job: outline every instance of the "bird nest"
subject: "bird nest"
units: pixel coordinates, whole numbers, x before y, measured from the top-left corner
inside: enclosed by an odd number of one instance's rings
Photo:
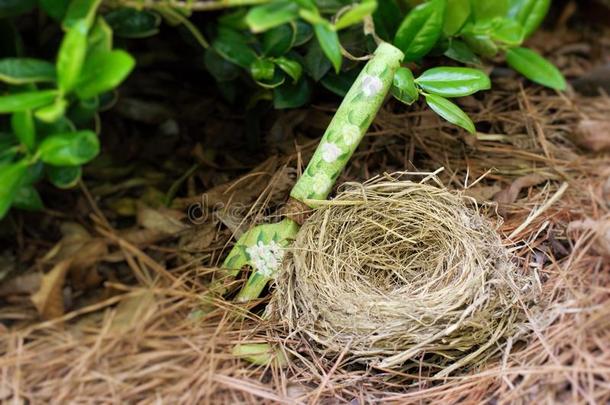
[[[279,275],[272,305],[273,310],[290,328],[310,338],[321,351],[347,352],[352,360],[383,368],[404,369],[414,365],[430,367],[438,375],[446,375],[457,369],[474,366],[487,360],[501,349],[503,342],[525,330],[526,319],[523,307],[530,300],[533,283],[532,277],[518,272],[491,222],[481,215],[475,202],[456,192],[428,184],[402,181],[386,176],[364,184],[346,183],[334,200],[318,208],[302,227]]]

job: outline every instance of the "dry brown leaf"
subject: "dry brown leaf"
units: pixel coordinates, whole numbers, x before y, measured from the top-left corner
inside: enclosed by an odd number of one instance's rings
[[[595,152],[610,151],[610,120],[600,120],[586,119],[579,122],[574,135],[574,139],[577,144],[585,149]]]
[[[104,257],[108,252],[107,243],[105,239],[101,238],[94,238],[87,242],[72,256],[73,258],[71,266],[72,269],[82,269],[92,267]]]
[[[64,304],[62,290],[66,274],[70,267],[71,260],[67,259],[62,261],[55,265],[51,271],[42,277],[40,288],[36,293],[31,296],[31,300],[43,319],[51,319],[59,317],[64,314]]]
[[[497,193],[494,197],[494,201],[498,202],[500,205],[504,205],[514,203],[517,199],[520,192],[524,188],[535,186],[547,180],[547,177],[539,174],[534,173],[521,177],[517,179],[508,187]]]
[[[166,233],[157,230],[143,229],[137,227],[132,228],[119,231],[119,238],[127,242],[140,248],[165,240],[172,236]],[[103,261],[113,263],[125,261],[125,255],[122,250],[118,250],[105,256]]]
[[[60,225],[60,230],[64,238],[72,238],[76,239],[81,238],[89,238],[90,234],[86,228],[80,224],[75,222],[65,222]]]
[[[137,221],[140,226],[146,229],[158,231],[168,235],[176,234],[188,228],[188,226],[180,221],[186,215],[181,211],[164,208],[154,209],[141,205],[138,210],[137,217]]]
[[[216,238],[217,232],[217,227],[214,223],[208,222],[193,228],[180,237],[179,244],[179,256],[182,260],[184,262],[188,263],[197,260],[205,250],[209,248]]]
[[[166,233],[155,230],[148,229],[132,228],[133,229],[121,230],[120,233],[120,237],[126,241],[137,246],[152,244],[167,238],[168,235]]]
[[[464,194],[469,197],[473,198],[480,202],[490,201],[494,196],[503,189],[497,184],[488,186],[484,185],[478,185],[464,190]]]
[[[137,211],[137,199],[130,197],[126,197],[115,200],[109,201],[107,204],[112,211],[120,216],[130,217],[136,215]]]
[[[108,248],[106,240],[99,238],[94,238],[87,242],[82,247],[73,257],[70,267],[70,273],[73,286],[77,290],[90,288],[99,285],[103,279],[97,272],[94,267],[98,262],[108,254]]]
[[[249,224],[244,220],[246,216],[244,212],[240,212],[227,210],[220,210],[215,212],[215,217],[226,227],[227,227],[236,238],[239,238],[242,234],[248,230]]]
[[[91,238],[91,236],[87,230],[81,225],[77,223],[65,222],[60,225],[60,230],[63,236],[61,240],[52,248],[46,253],[42,260],[43,263],[53,261],[58,262],[73,257]]]
[[[25,273],[9,279],[3,282],[0,286],[0,297],[17,294],[31,294],[35,292],[40,288],[42,277],[41,273],[29,271]]]
[[[596,243],[595,247],[598,253],[607,257],[610,258],[610,216],[608,217],[597,220],[590,218],[570,222],[567,228],[568,232],[579,231],[591,231],[595,233]]]
[[[112,321],[110,328],[111,332],[123,333],[131,329],[139,322],[148,318],[147,314],[151,314],[156,311],[157,305],[154,293],[150,290],[143,290],[139,293],[131,296],[120,302],[116,309],[116,313]]]
[[[101,238],[93,238],[83,226],[77,223],[65,222],[60,227],[63,237],[54,247],[48,251],[42,260],[43,263],[53,262],[60,263],[67,261],[71,262],[69,268],[73,285],[77,289],[83,289],[98,285],[102,280],[93,267],[108,254],[107,240]]]

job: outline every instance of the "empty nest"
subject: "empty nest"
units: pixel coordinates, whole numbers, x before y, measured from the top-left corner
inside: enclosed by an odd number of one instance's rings
[[[501,350],[503,343],[514,339],[526,329],[527,320],[523,308],[531,300],[533,281],[532,276],[518,272],[492,223],[479,213],[476,203],[456,192],[426,184],[400,180],[386,175],[364,184],[346,183],[334,200],[318,208],[302,227],[278,277],[272,308],[291,330],[306,335],[321,352],[346,352],[351,361],[383,368],[403,369],[427,367],[438,376],[473,367],[486,361]]]

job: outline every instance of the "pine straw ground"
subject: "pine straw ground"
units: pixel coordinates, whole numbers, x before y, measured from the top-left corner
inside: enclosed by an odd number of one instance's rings
[[[236,305],[218,299],[215,311],[206,314],[199,309],[210,277],[231,241],[231,230],[240,230],[230,204],[197,225],[180,226],[163,238],[128,235],[107,222],[105,205],[90,197],[92,212],[88,225],[94,240],[104,242],[99,256],[106,266],[127,266],[138,283],[123,283],[120,278],[107,279],[96,298],[72,306],[60,299],[60,308],[38,300],[39,307],[62,317],[41,322],[28,299],[13,299],[0,310],[1,319],[13,321],[0,335],[0,400],[15,403],[327,403],[393,401],[399,403],[608,403],[610,399],[610,211],[610,158],[603,154],[592,154],[576,147],[571,136],[582,121],[607,122],[610,106],[608,97],[589,98],[546,92],[535,86],[523,87],[514,77],[494,78],[494,90],[481,98],[466,98],[461,104],[471,112],[481,131],[476,138],[460,134],[427,111],[409,112],[393,103],[384,109],[342,180],[363,180],[385,171],[407,170],[432,171],[444,167],[439,176],[448,187],[463,189],[480,201],[495,200],[505,221],[499,230],[523,269],[535,275],[543,292],[540,300],[548,317],[532,323],[534,332],[524,340],[509,342],[499,357],[465,375],[435,379],[419,371],[409,374],[380,369],[366,369],[347,365],[346,353],[317,355],[308,342],[285,335],[282,329],[258,319],[264,301],[249,305],[255,310],[245,318],[235,318]],[[284,200],[295,176],[290,167],[300,167],[316,143],[299,140],[298,151],[271,159],[230,186],[210,191],[211,201],[231,199],[251,207],[241,225],[260,221],[266,209]],[[232,347],[243,342],[273,342],[284,349],[290,360],[286,366],[253,366],[231,355]],[[80,258],[76,251],[66,260],[37,258],[35,269],[51,269],[58,275]],[[194,194],[175,203],[177,213],[199,198]],[[575,58],[560,63],[564,69],[582,69]],[[194,246],[186,243],[185,234],[206,241]],[[312,113],[329,115],[328,109],[317,106]],[[85,187],[82,195],[92,197]],[[231,287],[237,289],[243,277]]]

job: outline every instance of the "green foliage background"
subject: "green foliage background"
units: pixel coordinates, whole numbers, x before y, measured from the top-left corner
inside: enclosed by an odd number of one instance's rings
[[[0,219],[13,207],[31,210],[42,209],[43,203],[35,185],[43,179],[60,188],[74,187],[80,179],[82,165],[92,160],[100,151],[98,113],[115,98],[115,90],[135,68],[136,60],[127,51],[114,48],[114,36],[130,42],[156,35],[162,23],[185,30],[202,52],[202,65],[218,84],[218,89],[226,100],[250,109],[259,103],[271,103],[277,109],[301,107],[309,102],[315,86],[322,86],[342,97],[346,94],[366,59],[381,41],[392,43],[405,53],[404,64],[395,75],[392,96],[409,106],[421,96],[432,110],[448,121],[471,132],[475,131],[474,123],[448,98],[465,96],[490,87],[489,78],[477,68],[499,54],[505,54],[507,63],[530,80],[553,89],[562,90],[567,85],[558,70],[533,50],[520,46],[539,26],[550,8],[550,0],[431,0],[427,1],[367,0],[358,1],[336,0],[226,0],[222,1],[86,0],[0,0]],[[16,27],[17,19],[34,14],[61,28],[61,37],[53,59],[37,59],[26,53],[22,35]],[[415,77],[409,68],[424,63],[429,59],[442,57],[467,66],[434,67]],[[243,89],[249,89],[244,98]]]

